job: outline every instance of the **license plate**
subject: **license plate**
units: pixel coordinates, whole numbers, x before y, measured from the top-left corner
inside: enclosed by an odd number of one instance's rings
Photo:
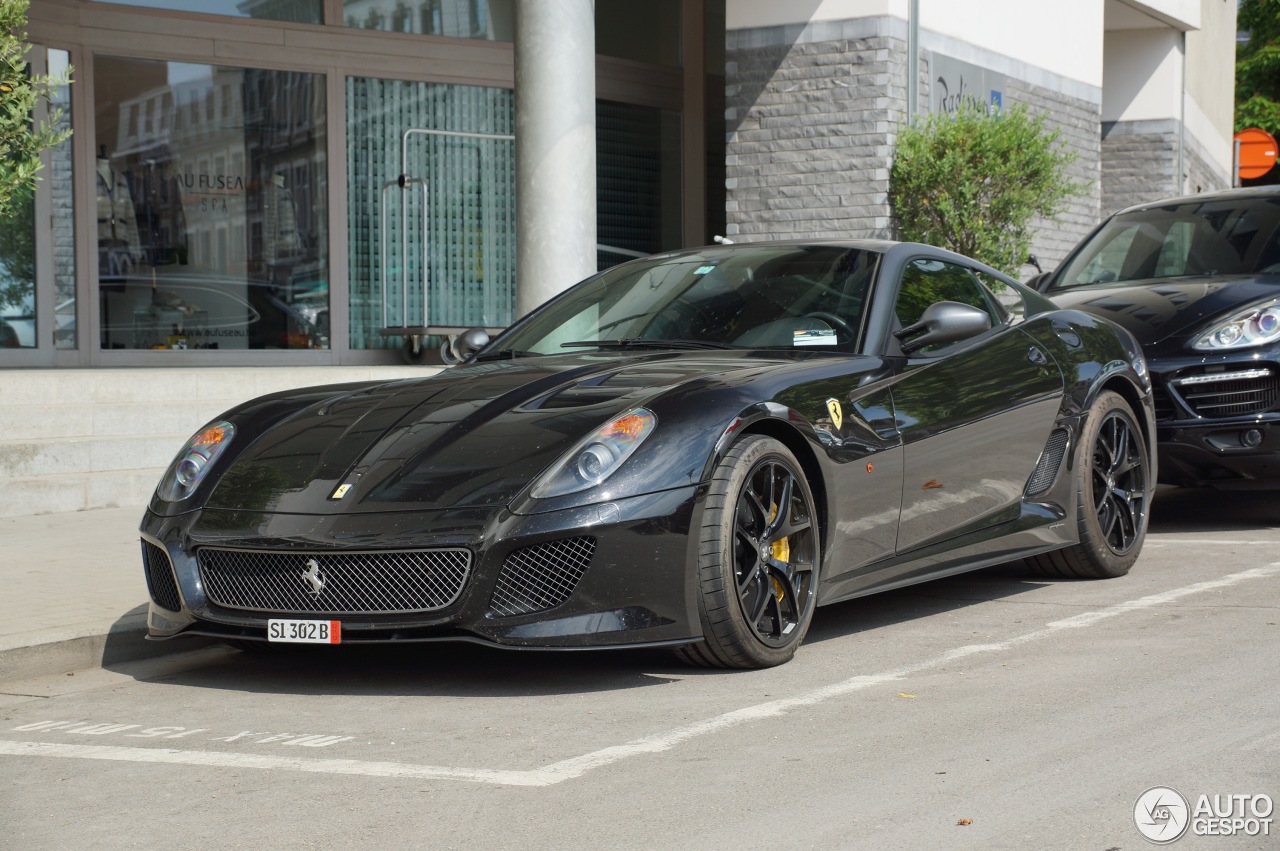
[[[269,619],[267,635],[269,642],[290,643],[312,643],[335,644],[341,643],[341,625],[340,621]]]

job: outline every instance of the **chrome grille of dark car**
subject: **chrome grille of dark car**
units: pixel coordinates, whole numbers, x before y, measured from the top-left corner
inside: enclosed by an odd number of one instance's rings
[[[1238,373],[1206,374],[1202,376],[1185,376],[1175,379],[1174,383],[1179,394],[1191,410],[1201,417],[1216,418],[1256,414],[1273,410],[1280,399],[1280,377],[1269,370],[1251,370],[1242,376]],[[1270,374],[1251,374],[1265,372]]]
[[[567,600],[588,568],[596,546],[596,539],[592,537],[573,537],[530,546],[515,551],[507,557],[492,596],[490,607],[495,614],[503,617],[527,614],[554,608]]]
[[[181,611],[181,600],[170,560],[165,550],[149,541],[142,540],[142,553],[146,578],[151,599],[160,606],[169,611]]]
[[[1028,495],[1035,495],[1046,491],[1053,483],[1055,479],[1068,443],[1069,436],[1066,429],[1055,429],[1050,435],[1039,461],[1028,482],[1024,492]]]
[[[413,551],[337,552],[324,553],[203,548],[196,551],[200,574],[210,601],[222,607],[254,611],[311,614],[379,614],[425,612],[441,609],[453,603],[461,593],[470,573],[471,553],[466,548]]]

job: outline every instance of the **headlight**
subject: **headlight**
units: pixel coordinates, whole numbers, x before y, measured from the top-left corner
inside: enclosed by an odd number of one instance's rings
[[[1240,349],[1280,341],[1280,298],[1267,303],[1249,308],[1218,324],[1197,338],[1192,345],[1193,349],[1205,351]]]
[[[539,499],[566,495],[598,485],[611,475],[639,446],[656,425],[656,416],[645,408],[636,408],[606,423],[580,442],[541,477],[532,490],[532,496]]]
[[[190,496],[204,478],[209,469],[234,438],[236,432],[235,425],[221,420],[208,426],[191,438],[176,457],[162,478],[156,493],[162,499],[169,502],[178,502]]]

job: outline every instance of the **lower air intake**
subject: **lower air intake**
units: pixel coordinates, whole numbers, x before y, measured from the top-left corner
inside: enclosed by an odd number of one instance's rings
[[[163,548],[143,539],[142,544],[142,553],[146,578],[151,599],[157,604],[168,611],[176,612],[181,610],[181,600],[169,557]]]
[[[543,543],[516,550],[507,557],[492,596],[490,607],[492,612],[501,617],[524,615],[551,609],[562,604],[571,596],[590,563],[596,547],[596,539],[592,537],[576,537]]]

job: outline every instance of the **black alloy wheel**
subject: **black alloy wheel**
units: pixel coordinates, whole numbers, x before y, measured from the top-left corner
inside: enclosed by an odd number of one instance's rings
[[[700,549],[699,606],[705,641],[680,649],[682,658],[700,665],[743,668],[770,667],[790,660],[804,637],[813,616],[819,572],[819,535],[813,497],[805,475],[792,453],[780,442],[761,435],[748,435],[730,450],[717,469],[708,494]]]
[[[1147,529],[1151,494],[1149,454],[1140,427],[1127,402],[1116,393],[1108,391],[1099,395],[1090,409],[1078,443],[1074,465],[1079,543],[1070,547],[1031,558],[1027,561],[1042,573],[1061,577],[1110,578],[1126,574],[1138,557]]]

